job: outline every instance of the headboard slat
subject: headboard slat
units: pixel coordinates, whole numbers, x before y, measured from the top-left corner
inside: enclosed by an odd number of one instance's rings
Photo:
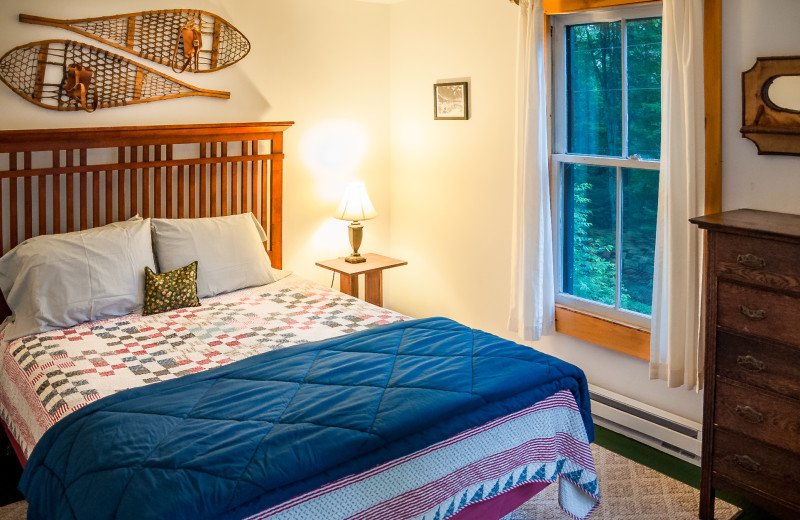
[[[87,151],[86,149],[80,149],[78,155],[79,159],[79,163],[82,169],[79,175],[79,182],[81,202],[79,214],[80,216],[80,229],[87,229],[89,225],[88,218],[89,201],[92,200],[88,186],[88,180],[90,175],[92,175],[91,171],[85,169],[88,164]]]
[[[74,191],[75,179],[75,173],[66,175],[66,216],[67,232],[72,232],[76,230],[75,225],[75,195]],[[74,161],[74,149],[66,149],[66,166],[75,166]]]
[[[38,234],[43,235],[47,234],[47,177],[43,175],[37,177],[37,194],[38,198],[37,202],[39,211],[39,229]]]
[[[143,218],[148,218],[151,214],[151,177],[152,169],[137,167],[142,173],[142,214]],[[143,146],[141,152],[140,161],[147,164],[151,159],[150,146]]]
[[[241,212],[241,203],[242,197],[240,197],[239,188],[239,181],[241,174],[241,169],[242,163],[240,161],[231,164],[232,178],[231,198],[232,212],[237,213]],[[246,184],[242,183],[243,187]]]
[[[262,224],[264,224],[264,216],[268,214],[269,209],[270,197],[269,192],[266,188],[267,183],[262,180],[261,201],[261,216]],[[262,179],[267,178],[270,173],[268,169],[268,163],[267,161],[260,162],[260,167]]]
[[[141,169],[137,168],[130,168],[131,184],[131,190],[132,188],[131,199],[132,204],[131,211],[131,215],[142,214],[142,208],[139,201],[140,197],[141,176]],[[131,158],[131,162],[139,162],[138,158],[141,151],[140,147],[134,147],[132,151],[136,156]]]
[[[201,162],[198,166],[198,178],[200,197],[198,207],[198,217],[204,217],[208,216],[207,211],[207,173],[208,163],[204,161],[207,157],[207,148],[205,143],[201,143],[199,151]]]
[[[185,180],[189,168],[188,164],[184,166],[180,166],[176,168],[178,185],[177,191],[178,195],[177,200],[177,218],[186,218],[185,212],[184,203],[186,190],[185,187]]]
[[[25,214],[24,223],[24,230],[25,236],[31,236],[33,232],[33,185],[32,178],[28,177],[23,181],[24,198],[23,196]],[[23,152],[23,165],[21,169],[30,168],[32,160],[31,153],[29,152]]]
[[[51,177],[52,184],[51,188],[52,194],[52,219],[53,223],[52,228],[52,233],[62,233],[61,218],[61,181],[62,175],[55,175]],[[60,166],[61,162],[61,155],[59,150],[53,150],[53,161],[54,167]]]
[[[230,164],[228,163],[218,165],[221,170],[221,215],[229,215],[228,208],[228,198],[229,168]],[[223,158],[227,157],[227,142],[221,142],[221,148],[220,157]]]
[[[210,202],[211,208],[211,216],[214,217],[219,216],[217,198],[218,194],[219,172],[219,166],[215,163],[209,168],[210,172],[210,194],[211,198]],[[210,156],[214,158],[218,157],[217,150],[218,142],[210,142]]]
[[[9,236],[12,243],[16,243],[18,239],[17,213],[18,209],[17,197],[18,189],[18,179],[10,179],[8,184],[9,188],[9,211],[10,215],[9,226]],[[9,170],[14,171],[18,169],[16,153],[12,153],[9,158]]]
[[[124,220],[124,193],[123,189],[124,181],[124,174],[120,167],[125,164],[126,156],[126,147],[117,147],[117,166],[111,172],[110,179],[110,183],[106,188],[106,196],[113,201],[107,218],[108,222],[111,222]],[[113,209],[114,193],[116,193],[116,201],[117,209],[116,214],[113,213]],[[114,190],[116,184],[116,192]]]
[[[100,226],[100,184],[101,172],[96,171],[92,173],[92,226]]]
[[[174,202],[174,183],[175,167],[173,166],[163,168],[166,176],[166,218],[174,218],[173,208]],[[166,147],[166,158],[168,162],[173,161],[173,146],[169,143]]]
[[[10,221],[10,230],[9,234],[11,243],[19,243],[18,226],[18,179],[11,179],[9,183],[9,199]],[[17,167],[15,163],[13,167]]]
[[[79,197],[81,202],[79,208],[79,212],[80,220],[79,229],[87,229],[89,226],[88,216],[89,200],[91,200],[91,194],[89,190],[88,179],[88,174],[79,175],[79,189],[80,193]]]
[[[23,182],[24,198],[24,210],[25,214],[24,221],[24,230],[25,236],[33,236],[33,211],[34,207],[33,202],[33,183],[31,177],[26,177]],[[26,153],[26,164],[29,160]]]
[[[248,203],[248,210],[255,214],[259,213],[256,205],[259,184],[258,186],[258,177],[255,162],[248,162],[248,172],[250,177],[251,185],[250,197]],[[247,155],[252,156],[258,151],[254,149],[254,142],[248,142],[248,150]]]
[[[195,164],[193,168],[190,165],[189,190],[189,218],[196,218],[197,216],[196,203],[195,205],[196,197],[196,187],[201,167],[200,164]]]
[[[153,182],[153,195],[154,193],[153,201],[152,216],[156,218],[162,218],[162,170],[163,167],[157,167],[154,169]],[[154,158],[156,162],[160,162],[162,159],[162,148],[159,144],[154,147]]]
[[[113,192],[113,182],[114,176],[112,170],[106,170],[103,172],[104,192],[103,190],[105,201],[105,211],[103,223],[106,224],[110,223],[113,219],[113,198],[111,195]]]

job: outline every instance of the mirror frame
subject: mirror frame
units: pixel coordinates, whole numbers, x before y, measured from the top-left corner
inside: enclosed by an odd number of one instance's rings
[[[742,74],[743,108],[741,134],[756,144],[759,155],[789,155],[800,156],[800,111],[779,107],[770,100],[768,92],[772,84],[779,76],[800,76],[800,56],[787,56],[783,57],[759,57],[753,67]]]

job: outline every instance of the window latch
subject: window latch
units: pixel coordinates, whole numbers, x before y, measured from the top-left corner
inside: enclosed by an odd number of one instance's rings
[[[629,158],[632,160],[638,160],[636,161],[642,160],[642,159],[641,155],[637,154],[633,154],[632,156],[631,154]]]

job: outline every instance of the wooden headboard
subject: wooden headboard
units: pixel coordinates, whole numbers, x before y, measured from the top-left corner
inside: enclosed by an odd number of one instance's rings
[[[26,239],[38,235],[82,230],[129,218],[137,213],[146,218],[191,218],[253,212],[268,232],[267,250],[273,266],[282,268],[282,193],[283,133],[293,122],[270,123],[212,124],[0,131],[0,250],[2,254]]]

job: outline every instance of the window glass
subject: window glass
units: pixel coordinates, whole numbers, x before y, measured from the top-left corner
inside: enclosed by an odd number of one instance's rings
[[[661,117],[661,94],[660,87],[661,65],[661,18],[646,18],[626,21],[627,37],[628,123],[628,134],[629,138],[628,149],[629,155],[639,154],[643,159],[660,159]]]
[[[566,52],[567,66],[566,87],[567,91],[568,153],[619,156],[622,152],[622,38],[620,22],[572,25],[567,28],[567,45]]]
[[[613,306],[615,302],[616,244],[616,168],[572,164],[564,164],[564,220],[565,226],[563,248],[563,293]]]
[[[621,308],[650,316],[652,298],[657,206],[658,202],[658,171],[622,168],[623,209],[622,221],[621,285],[620,290]]]

